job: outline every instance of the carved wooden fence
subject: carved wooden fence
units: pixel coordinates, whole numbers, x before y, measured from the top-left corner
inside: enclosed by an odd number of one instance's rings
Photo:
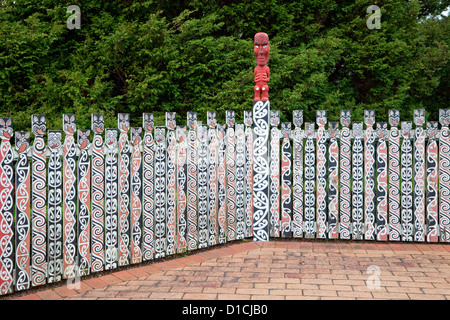
[[[187,126],[177,126],[174,113],[166,113],[166,127],[154,127],[152,113],[143,113],[143,127],[130,128],[129,114],[118,114],[118,129],[104,129],[103,115],[93,114],[91,130],[77,130],[75,115],[63,115],[64,142],[61,131],[46,131],[45,115],[32,115],[33,145],[30,132],[13,132],[12,118],[0,118],[0,291],[2,295],[61,280],[147,261],[245,238],[264,241],[270,237],[432,242],[450,243],[450,110],[440,110],[439,122],[425,122],[424,110],[414,111],[414,122],[400,122],[399,110],[389,110],[389,122],[375,122],[374,111],[364,111],[364,123],[351,123],[350,111],[341,111],[341,121],[327,123],[326,111],[317,111],[317,123],[303,123],[303,111],[293,111],[293,123],[280,123],[280,112],[270,110],[269,101],[255,101],[253,111],[245,111],[243,123],[235,123],[234,111],[226,111],[226,124],[217,124],[216,112],[208,112],[206,125],[197,123],[197,113],[187,113]],[[15,147],[10,144],[14,135]]]

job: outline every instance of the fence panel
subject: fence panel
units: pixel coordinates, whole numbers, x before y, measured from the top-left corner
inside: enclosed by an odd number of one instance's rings
[[[64,145],[61,131],[46,130],[45,115],[32,115],[33,145],[28,132],[15,132],[14,149],[10,140],[13,136],[13,118],[0,118],[0,294],[6,294],[40,285],[142,262],[250,237],[257,241],[265,241],[272,237],[283,237],[387,241],[450,242],[450,110],[441,110],[439,121],[425,121],[424,109],[414,112],[414,130],[410,121],[400,122],[399,110],[389,110],[389,123],[376,121],[372,110],[365,110],[364,119],[367,130],[362,122],[351,123],[350,111],[342,110],[339,122],[328,122],[325,110],[316,113],[317,132],[314,123],[305,123],[304,132],[302,111],[293,112],[294,131],[289,122],[280,123],[280,112],[271,110],[268,101],[255,101],[253,111],[244,112],[244,123],[235,123],[235,112],[227,111],[227,124],[217,124],[216,112],[208,112],[208,125],[197,125],[197,113],[188,112],[187,127],[176,124],[175,113],[166,113],[166,127],[154,127],[153,113],[144,113],[142,127],[130,128],[129,114],[118,113],[119,138],[117,129],[104,129],[103,115],[92,115],[91,130],[77,129],[75,115],[63,115]],[[47,147],[44,139],[47,132]]]

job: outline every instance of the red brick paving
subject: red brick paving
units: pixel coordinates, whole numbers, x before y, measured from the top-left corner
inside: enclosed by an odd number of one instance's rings
[[[430,244],[348,242],[282,241],[255,242],[250,241],[229,245],[195,253],[184,257],[129,268],[104,275],[96,276],[81,281],[78,287],[71,289],[64,284],[58,287],[31,290],[29,293],[13,294],[2,299],[34,300],[81,299],[155,299],[228,300],[241,299],[245,300],[340,299],[450,299],[450,245]],[[368,272],[373,265],[379,273],[374,271]]]

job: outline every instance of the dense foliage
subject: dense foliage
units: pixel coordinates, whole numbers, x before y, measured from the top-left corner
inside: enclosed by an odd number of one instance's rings
[[[405,1],[395,0],[377,1],[367,0],[345,1],[321,0],[286,1],[170,0],[86,0],[82,1],[34,0],[0,0],[0,116],[13,116],[15,130],[30,130],[30,114],[40,113],[48,115],[48,129],[62,129],[62,113],[73,113],[77,115],[78,128],[90,128],[90,113],[105,113],[106,127],[116,127],[116,113],[131,112],[132,127],[141,125],[141,112],[154,112],[156,125],[163,125],[164,111],[176,111],[178,123],[185,123],[186,111],[197,111],[204,122],[207,110],[217,110],[220,123],[224,121],[225,109],[237,110],[237,121],[242,120],[243,110],[251,109],[253,93],[253,68],[255,64],[252,46],[253,35],[258,31],[268,32],[271,42],[270,66],[271,70],[270,95],[272,109],[282,110],[282,121],[290,121],[293,109],[304,109],[306,122],[314,120],[315,110],[326,109],[332,122],[338,120],[340,109],[352,109],[354,120],[362,120],[363,109],[375,109],[378,120],[386,121],[388,108],[400,109],[402,118],[412,120],[412,109],[425,108],[430,119],[437,120],[437,110],[449,106],[449,77],[450,19],[440,15],[450,4],[448,0]],[[67,7],[73,3],[81,8],[81,30],[67,28]],[[366,13],[367,7],[374,4],[381,8],[381,29],[369,29],[365,23],[372,13]]]

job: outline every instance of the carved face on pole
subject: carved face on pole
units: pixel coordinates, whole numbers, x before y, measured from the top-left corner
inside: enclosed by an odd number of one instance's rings
[[[261,32],[254,35],[254,52],[257,63],[259,66],[263,66],[267,64],[268,63],[270,48],[269,38],[267,34]]]

